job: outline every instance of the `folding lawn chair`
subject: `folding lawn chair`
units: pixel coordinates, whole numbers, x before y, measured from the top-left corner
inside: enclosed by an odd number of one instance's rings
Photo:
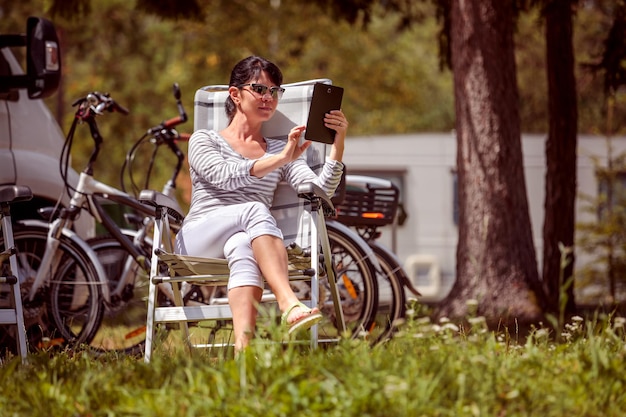
[[[14,244],[13,231],[10,210],[11,203],[30,200],[32,196],[31,189],[25,186],[9,185],[2,185],[0,189],[0,221],[3,237],[3,250],[0,254],[0,260],[3,266],[0,278],[0,293],[5,293],[5,287],[9,289],[7,298],[0,297],[0,325],[13,325],[14,329],[0,329],[8,333],[16,342],[17,352],[21,357],[24,363],[28,350],[21,294],[19,270],[17,262],[17,250]]]
[[[226,297],[217,297],[214,290],[206,303],[185,302],[185,290],[191,285],[222,287],[227,284],[229,271],[226,259],[204,258],[175,254],[172,247],[171,220],[180,221],[184,216],[175,209],[176,205],[170,198],[156,191],[144,190],[139,198],[144,202],[156,206],[157,214],[154,232],[145,354],[144,359],[149,362],[155,340],[155,331],[158,324],[179,323],[184,340],[189,348],[224,346],[210,339],[208,344],[191,342],[189,322],[231,320],[232,316]],[[279,184],[274,199],[272,211],[283,234],[290,258],[290,280],[294,286],[305,290],[295,292],[308,307],[317,306],[320,299],[320,280],[324,281],[324,299],[331,299],[334,307],[335,340],[344,332],[346,328],[338,290],[335,280],[324,216],[333,213],[334,209],[330,200],[321,189],[313,184],[305,184],[295,191],[287,184]],[[272,119],[264,124],[263,133],[266,137],[286,140],[288,133],[293,126],[306,124],[314,83],[319,82],[330,84],[330,80],[323,79],[283,85],[285,92]],[[203,129],[221,130],[228,124],[224,108],[228,85],[202,87],[196,92],[194,102],[194,130]],[[315,172],[322,168],[326,155],[325,144],[315,143],[307,151],[307,161]],[[171,284],[165,291],[173,293],[171,305],[158,305],[159,286]],[[319,341],[318,325],[311,327],[311,346],[316,347]],[[262,305],[276,301],[272,294],[266,290],[262,299]]]

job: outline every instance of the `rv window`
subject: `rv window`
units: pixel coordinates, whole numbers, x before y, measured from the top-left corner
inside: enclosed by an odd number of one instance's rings
[[[619,208],[621,211],[626,205],[626,171],[613,172],[613,178],[609,172],[599,171],[596,174],[598,181],[598,193],[597,212],[598,220],[606,220],[608,209]]]

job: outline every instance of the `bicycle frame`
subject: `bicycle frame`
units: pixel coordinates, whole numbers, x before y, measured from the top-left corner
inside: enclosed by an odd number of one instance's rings
[[[90,207],[89,211],[93,214],[97,222],[102,225],[130,256],[126,260],[122,274],[115,288],[105,298],[105,303],[111,303],[113,298],[120,295],[126,285],[131,282],[134,276],[133,271],[133,264],[137,262],[147,274],[150,270],[150,260],[139,249],[147,236],[148,229],[154,224],[155,212],[154,208],[140,202],[131,195],[100,182],[85,174],[84,182],[87,188],[94,192],[90,195],[85,195],[81,198],[87,201]],[[130,208],[138,212],[144,217],[141,228],[135,231],[133,239],[128,236],[128,232],[118,226],[112,218],[105,211],[103,205],[98,202],[98,197],[117,203]],[[167,296],[174,294],[159,286]],[[167,190],[169,182],[163,192]]]
[[[33,299],[37,291],[43,284],[50,271],[55,271],[58,264],[60,254],[57,251],[59,244],[59,239],[62,234],[70,236],[78,243],[95,267],[98,273],[98,280],[102,285],[102,294],[105,302],[110,302],[110,296],[107,277],[98,259],[97,255],[86,242],[76,236],[71,230],[74,222],[86,202],[89,212],[110,232],[120,239],[120,243],[132,254],[139,257],[138,251],[127,237],[123,235],[110,217],[105,213],[103,207],[94,199],[99,195],[110,195],[115,194],[127,198],[129,205],[140,206],[142,205],[129,196],[124,196],[119,190],[97,181],[90,175],[83,172],[68,208],[61,211],[61,215],[49,225],[49,229],[46,250],[43,257],[34,282],[28,295],[29,300]],[[147,207],[143,205],[144,211],[149,211]]]

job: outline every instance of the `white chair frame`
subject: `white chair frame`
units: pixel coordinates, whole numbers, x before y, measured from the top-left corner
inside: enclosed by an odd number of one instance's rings
[[[175,254],[172,245],[172,222],[180,223],[184,217],[177,208],[177,202],[157,191],[143,190],[140,196],[141,201],[156,208],[150,280],[150,287],[144,360],[149,363],[154,346],[156,326],[160,323],[179,323],[184,341],[189,349],[212,347],[216,344],[191,344],[188,323],[206,320],[232,320],[232,314],[227,303],[196,305],[187,305],[183,302],[182,283],[213,286],[225,286],[230,276],[226,259],[197,257]],[[339,292],[336,283],[329,242],[325,224],[325,215],[334,215],[334,208],[330,199],[321,188],[311,184],[304,184],[297,191],[282,183],[276,193],[272,210],[285,237],[286,244],[306,248],[307,252],[305,258],[289,259],[300,265],[308,261],[308,267],[290,268],[290,281],[310,281],[310,298],[302,301],[310,307],[318,305],[320,274],[326,274],[333,303],[338,334],[342,334],[346,328]],[[272,138],[285,138],[292,126],[306,123],[313,86],[316,82],[331,83],[326,79],[282,85],[287,89],[275,115],[264,127],[264,136]],[[221,111],[228,86],[219,85],[202,88],[196,92],[194,129],[207,128],[218,130],[225,127],[225,113]],[[325,146],[316,144],[310,148],[307,159],[314,170],[320,169],[325,157]],[[158,306],[157,299],[158,285],[171,285],[174,295],[174,306]],[[320,340],[316,325],[311,328],[311,347],[316,348]],[[262,302],[276,302],[271,293],[263,296]],[[323,258],[324,266],[318,263]]]
[[[0,212],[4,246],[3,250],[0,254],[0,261],[5,262],[8,258],[9,262],[9,267],[8,274],[4,276],[0,276],[0,286],[7,285],[11,287],[8,307],[0,307],[0,325],[14,325],[17,351],[23,362],[25,362],[28,351],[27,339],[26,334],[20,285],[21,278],[19,272],[17,260],[17,250],[14,244],[13,231],[10,210],[11,203],[30,200],[32,197],[31,189],[25,186],[10,185],[0,186]]]

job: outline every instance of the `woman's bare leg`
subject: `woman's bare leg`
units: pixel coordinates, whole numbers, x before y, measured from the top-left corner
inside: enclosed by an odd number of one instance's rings
[[[239,352],[247,346],[254,335],[257,315],[257,306],[261,299],[263,289],[255,286],[243,286],[229,289],[228,296],[229,303],[233,317],[233,327],[234,335],[235,353]]]
[[[271,235],[263,235],[256,238],[251,242],[254,255],[262,274],[269,285],[277,300],[279,308],[283,313],[299,301],[292,289],[289,282],[287,252],[282,239]],[[287,320],[290,324],[309,312],[305,312],[300,308],[293,308],[289,314]]]
[[[299,301],[292,289],[289,282],[287,253],[282,239],[271,235],[263,235],[254,239],[251,244],[254,255],[261,272],[276,297],[279,308],[283,313]],[[229,289],[228,295],[229,303],[233,316],[233,322],[235,342],[235,353],[239,352],[246,347],[253,336],[257,317],[257,305],[261,300],[263,289],[255,286],[242,286]],[[297,308],[292,309],[287,320],[290,324],[310,312]]]

